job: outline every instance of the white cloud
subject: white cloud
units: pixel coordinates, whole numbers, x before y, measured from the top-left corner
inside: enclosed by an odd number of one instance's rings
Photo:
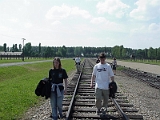
[[[69,16],[71,9],[71,8],[65,5],[60,6],[62,7],[56,6],[53,7],[47,12],[46,17],[47,19],[51,19],[58,20],[62,19],[68,16]]]
[[[11,30],[12,29],[5,26],[0,26],[0,32],[2,33],[3,32],[7,32]]]
[[[137,27],[130,30],[131,34],[138,34],[147,33],[147,28],[148,30],[147,26],[143,25],[138,27]]]
[[[55,21],[51,24],[54,25],[58,25],[62,23],[59,21]]]
[[[30,5],[30,1],[28,0],[24,0],[24,4],[26,5]]]
[[[96,17],[98,18],[93,18],[91,21],[91,23],[96,24],[102,23],[106,22],[106,19],[103,17]]]
[[[12,18],[8,20],[12,22],[14,23],[17,23],[19,21],[18,18]]]
[[[160,13],[160,0],[139,0],[135,3],[137,6],[137,8],[132,10],[130,13],[130,16],[136,19],[141,20],[145,20],[145,21],[156,18],[157,17],[159,17]]]
[[[120,24],[113,22],[112,22],[108,20],[103,17],[99,17],[95,18],[92,18],[91,21],[92,24],[97,24],[100,26],[97,26],[101,28],[99,29],[104,29],[112,31],[110,30],[116,30],[117,31],[122,30],[122,28]]]
[[[74,25],[73,29],[75,29],[73,31],[77,33],[75,34],[87,34],[93,32],[95,32],[95,28],[90,26],[86,24],[81,23],[81,24]]]
[[[72,8],[71,9],[71,13],[69,14],[74,15],[78,15],[79,17],[79,15],[83,17],[83,18],[87,18],[86,19],[91,17],[91,16],[88,11],[79,9],[78,7],[74,7]]]
[[[27,28],[31,28],[33,26],[32,23],[26,23],[23,25]]]
[[[98,11],[98,13],[107,13],[111,15],[114,15],[118,18],[120,18],[124,16],[126,12],[126,11],[130,6],[127,5],[123,3],[119,0],[106,0],[103,2],[99,2],[96,7],[97,7]]]
[[[46,17],[47,19],[60,20],[67,17],[72,16],[80,16],[84,18],[90,18],[91,16],[88,11],[84,10],[79,9],[81,8],[75,7],[70,7],[66,5],[63,4],[62,6],[55,6],[53,7],[47,12]]]
[[[160,33],[160,24],[152,23],[151,23],[148,28],[150,32],[151,31],[156,31],[154,32],[159,31]]]
[[[87,2],[100,1],[98,0],[84,0]]]

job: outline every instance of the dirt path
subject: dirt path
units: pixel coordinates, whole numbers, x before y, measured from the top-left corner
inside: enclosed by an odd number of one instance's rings
[[[117,59],[117,64],[123,66],[128,67],[142,71],[151,73],[155,74],[160,75],[160,66],[158,65],[153,65],[141,63],[130,62],[118,61]],[[110,62],[111,62],[111,60],[107,60]]]
[[[22,62],[8,63],[4,63],[0,64],[0,67],[4,67],[13,66],[21,65],[28,64],[38,63],[43,62],[49,62],[53,60],[41,60],[43,61],[38,61],[26,62]]]

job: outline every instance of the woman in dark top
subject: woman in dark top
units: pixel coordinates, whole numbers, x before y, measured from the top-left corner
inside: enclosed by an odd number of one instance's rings
[[[113,70],[115,76],[116,74],[116,72],[117,62],[115,57],[112,62],[112,68]]]
[[[68,76],[67,75],[66,70],[61,67],[61,63],[60,58],[55,58],[53,61],[53,68],[49,70],[49,80],[51,80],[52,87],[51,88],[51,95],[50,99],[52,111],[52,116],[53,120],[57,120],[58,119],[57,110],[59,113],[60,118],[63,118],[62,111],[62,103],[64,95],[65,94],[67,93],[67,80]],[[63,87],[63,79],[65,84]]]

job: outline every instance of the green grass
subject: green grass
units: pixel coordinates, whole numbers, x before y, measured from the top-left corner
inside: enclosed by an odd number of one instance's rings
[[[124,67],[120,66],[119,67],[118,65],[117,70],[121,70],[119,71],[126,69]]]
[[[52,69],[52,62],[42,62],[44,63],[39,63],[31,64],[20,66],[16,66],[4,67],[0,69],[0,120],[16,120],[20,118],[25,112],[28,109],[33,106],[38,105],[41,99],[41,97],[36,96],[34,92],[38,83],[42,78],[47,77],[48,77],[48,72],[51,67]],[[66,69],[67,73],[68,73],[74,70],[75,69],[74,62],[72,59],[65,59],[67,60],[62,60],[62,67]]]

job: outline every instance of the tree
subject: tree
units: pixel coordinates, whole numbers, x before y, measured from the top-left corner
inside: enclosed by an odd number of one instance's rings
[[[122,58],[122,51],[124,47],[123,46],[122,44],[119,48],[119,58]]]
[[[127,50],[128,49],[124,48],[122,50],[122,58],[127,58]]]
[[[31,52],[32,47],[30,42],[28,43],[26,43],[23,49],[24,49],[24,52],[25,56],[29,57],[28,58],[28,60],[31,55],[32,51]]]
[[[148,54],[147,56],[148,51],[149,50],[145,48],[144,51],[144,59],[148,59]]]
[[[62,56],[65,57],[66,57],[67,48],[63,45],[61,49]]]
[[[156,50],[151,47],[150,47],[148,51],[148,58],[151,59],[155,59],[156,57]]]
[[[76,56],[78,56],[76,55],[81,56],[81,53],[83,53],[82,47],[75,47],[74,51],[74,55]]]
[[[159,59],[160,61],[160,46],[157,50],[157,59]]]
[[[118,46],[114,46],[112,49],[112,57],[120,58],[120,47]]]
[[[19,51],[22,51],[22,44],[19,44]]]
[[[15,44],[14,51],[14,52],[18,52],[19,51],[17,45],[18,44]]]
[[[15,47],[14,43],[10,50],[13,52],[14,52]]]
[[[74,52],[72,51],[74,51],[74,47],[67,47],[67,52],[66,53],[67,57],[73,57],[74,56]]]
[[[41,43],[39,43],[39,51],[38,52],[40,57],[41,51]]]
[[[45,51],[44,54],[46,58],[52,57],[52,55],[53,51],[52,51],[51,47],[48,46]]]
[[[5,53],[7,50],[7,44],[5,42],[3,46]]]
[[[4,46],[1,46],[0,44],[0,51],[4,51]]]
[[[137,58],[142,59],[144,58],[145,54],[144,50],[140,49],[138,49],[136,53],[137,57]]]

